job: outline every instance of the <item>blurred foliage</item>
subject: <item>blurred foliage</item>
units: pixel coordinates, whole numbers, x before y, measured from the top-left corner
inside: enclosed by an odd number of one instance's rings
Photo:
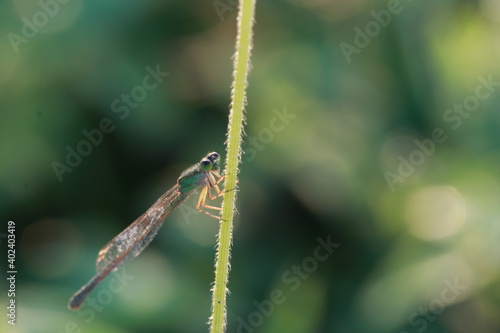
[[[228,332],[363,332],[491,333],[500,331],[500,245],[499,106],[500,4],[495,0],[395,1],[341,0],[319,1],[282,0],[258,2],[243,159],[230,281]],[[0,2],[1,51],[0,56],[0,210],[3,220],[17,222],[17,326],[0,321],[0,329],[9,332],[207,332],[217,223],[194,210],[194,196],[172,214],[148,249],[124,269],[107,278],[91,295],[101,303],[95,310],[86,305],[76,314],[65,307],[69,297],[93,275],[95,258],[100,248],[144,211],[175,181],[180,172],[211,150],[223,153],[230,92],[236,11],[232,1],[98,1],[13,0]],[[54,170],[54,161],[67,165],[68,148],[86,153],[59,179]],[[94,133],[106,118],[114,128],[88,147],[86,133]],[[155,88],[145,89],[145,77],[158,68],[166,74]],[[339,246],[330,254],[320,245],[328,240]],[[123,94],[132,94],[137,101],[125,107]],[[7,298],[2,290],[1,307],[5,309]]]

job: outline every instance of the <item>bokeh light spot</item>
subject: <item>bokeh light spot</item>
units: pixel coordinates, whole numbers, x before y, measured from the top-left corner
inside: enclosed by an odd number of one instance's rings
[[[500,1],[496,0],[481,0],[480,2],[480,6],[483,14],[487,17],[493,20],[500,22]]]
[[[405,209],[405,219],[409,226],[410,232],[419,238],[426,240],[431,240],[438,239],[449,236],[456,233],[460,228],[465,220],[466,213],[464,200],[457,190],[452,187],[446,186],[433,186],[421,190],[411,195],[407,202]]]

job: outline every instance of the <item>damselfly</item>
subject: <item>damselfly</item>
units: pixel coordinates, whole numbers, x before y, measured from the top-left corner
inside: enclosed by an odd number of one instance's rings
[[[223,179],[219,174],[220,154],[213,152],[205,157],[198,163],[184,171],[177,180],[176,184],[161,196],[149,209],[109,242],[99,251],[96,262],[96,275],[69,299],[68,307],[74,310],[78,309],[90,292],[110,273],[116,270],[136,257],[145,249],[156,235],[162,225],[165,218],[197,189],[201,187],[201,192],[196,205],[197,210],[220,220],[220,217],[201,209],[202,207],[210,209],[220,210],[221,208],[205,204],[207,199],[215,199],[223,194],[218,185]],[[211,189],[215,189],[216,194],[212,197]]]

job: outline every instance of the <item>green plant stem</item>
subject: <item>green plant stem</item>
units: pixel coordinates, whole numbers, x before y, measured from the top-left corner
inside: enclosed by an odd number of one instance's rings
[[[234,65],[232,100],[228,126],[227,143],[227,151],[225,171],[225,192],[222,205],[222,216],[218,238],[217,252],[215,272],[215,279],[213,290],[211,324],[210,333],[223,333],[226,326],[226,304],[227,286],[230,264],[229,260],[232,235],[233,218],[235,207],[238,166],[240,159],[244,117],[243,113],[246,102],[246,94],[247,78],[250,66],[250,58],[252,43],[252,30],[255,8],[255,0],[239,0],[238,29]]]

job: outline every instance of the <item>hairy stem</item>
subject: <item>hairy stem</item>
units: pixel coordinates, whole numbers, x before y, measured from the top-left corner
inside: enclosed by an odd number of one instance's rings
[[[225,170],[225,192],[222,205],[222,216],[218,238],[216,263],[215,264],[215,280],[213,288],[212,307],[212,314],[210,318],[210,333],[223,333],[226,326],[226,301],[228,277],[230,266],[230,249],[231,245],[233,220],[237,190],[237,176],[241,153],[241,147],[244,119],[244,107],[246,103],[246,96],[247,78],[250,66],[250,57],[252,45],[252,30],[255,8],[255,0],[240,0],[239,5],[237,38],[235,51],[231,109],[229,115],[227,139],[227,152]]]

